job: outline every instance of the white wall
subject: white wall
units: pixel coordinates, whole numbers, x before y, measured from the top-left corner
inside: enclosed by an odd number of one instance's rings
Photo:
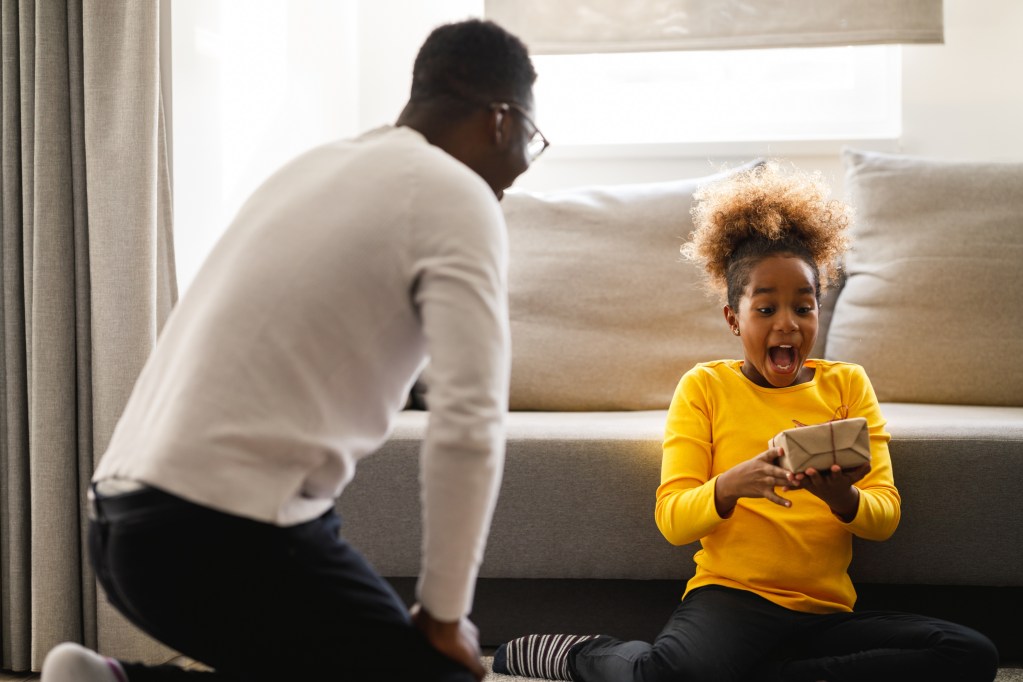
[[[366,129],[393,122],[398,116],[408,97],[414,60],[420,46],[432,30],[440,24],[482,16],[483,0],[358,0],[360,81],[358,96],[358,115],[361,128]]]
[[[175,245],[179,285],[183,291],[243,201],[274,169],[304,150],[332,138],[351,136],[358,128],[358,113],[352,103],[358,100],[358,31],[355,0],[244,0],[171,0],[172,87],[170,96],[174,181]],[[321,25],[331,27],[330,40],[309,40]]]
[[[904,48],[904,130],[902,147],[906,153],[931,155],[945,158],[1023,161],[1023,87],[1019,70],[1023,63],[1023,3],[1018,0],[944,0],[946,29],[944,46],[913,46]]]

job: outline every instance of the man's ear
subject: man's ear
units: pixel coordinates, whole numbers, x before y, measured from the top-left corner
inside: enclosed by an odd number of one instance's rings
[[[492,127],[493,139],[499,147],[504,147],[510,138],[509,134],[510,118],[508,114],[509,110],[507,105],[493,105],[489,112],[490,116],[489,120]]]
[[[502,144],[504,137],[503,127],[506,118],[505,114],[506,112],[500,109],[495,109],[494,112],[495,139],[498,144]]]

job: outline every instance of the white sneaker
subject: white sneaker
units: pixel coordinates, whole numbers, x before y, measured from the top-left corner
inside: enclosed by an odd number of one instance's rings
[[[44,661],[40,682],[128,682],[127,676],[119,663],[114,659],[103,656],[76,643],[64,642],[51,649]]]

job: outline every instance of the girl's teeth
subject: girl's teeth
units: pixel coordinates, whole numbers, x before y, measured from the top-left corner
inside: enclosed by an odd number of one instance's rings
[[[783,345],[772,348],[769,354],[773,363],[782,371],[786,371],[792,367],[795,361],[795,352],[791,345]]]

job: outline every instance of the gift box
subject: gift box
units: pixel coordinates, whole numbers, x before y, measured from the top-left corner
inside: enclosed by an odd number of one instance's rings
[[[819,471],[828,471],[835,463],[844,469],[856,468],[870,461],[869,435],[866,418],[852,418],[836,420],[818,425],[802,426],[782,431],[769,441],[768,446],[783,448],[784,455],[778,459],[779,466],[793,472],[799,473],[811,467]]]

